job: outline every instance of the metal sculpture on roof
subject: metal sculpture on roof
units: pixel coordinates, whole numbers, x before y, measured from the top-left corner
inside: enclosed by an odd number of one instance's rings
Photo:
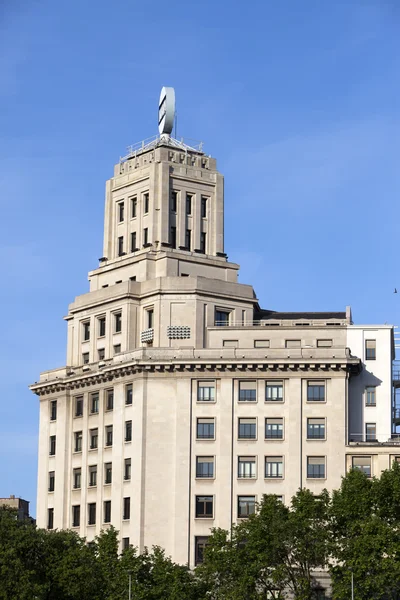
[[[160,135],[170,135],[173,129],[174,124],[175,112],[175,93],[174,88],[170,87],[163,87],[161,91],[159,103],[158,121],[159,131]]]

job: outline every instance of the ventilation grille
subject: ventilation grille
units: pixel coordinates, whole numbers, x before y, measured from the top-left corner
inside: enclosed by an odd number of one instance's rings
[[[191,336],[190,327],[188,326],[168,326],[167,329],[167,337],[170,339],[189,339]]]
[[[153,341],[154,337],[154,329],[152,328],[148,328],[150,329],[146,329],[141,332],[141,342],[148,342]]]

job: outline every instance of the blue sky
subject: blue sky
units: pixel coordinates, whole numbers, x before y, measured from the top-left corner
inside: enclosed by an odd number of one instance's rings
[[[218,158],[219,170],[225,175],[226,247],[230,260],[241,263],[240,282],[253,284],[262,307],[280,310],[342,310],[350,303],[355,323],[399,323],[400,295],[393,295],[394,286],[400,287],[398,248],[400,179],[399,175],[400,5],[397,0],[288,1],[255,0],[251,3],[223,0],[153,2],[89,0],[3,0],[0,7],[0,241],[2,260],[0,307],[3,318],[0,351],[2,398],[0,405],[0,496],[19,495],[31,501],[35,513],[38,421],[38,400],[26,387],[38,379],[40,371],[65,364],[66,325],[62,318],[74,296],[88,291],[87,274],[102,254],[104,185],[127,146],[157,133],[157,101],[162,85],[176,87],[178,114],[178,135],[204,141],[206,152]]]

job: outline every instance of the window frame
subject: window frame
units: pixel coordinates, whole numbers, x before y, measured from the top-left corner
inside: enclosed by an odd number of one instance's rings
[[[88,487],[90,488],[97,487],[97,476],[98,472],[97,465],[88,465]]]
[[[306,479],[326,480],[327,476],[327,465],[326,456],[318,455],[308,455],[306,458]],[[319,468],[322,464],[322,463],[312,465],[309,462],[310,459],[323,459],[323,466],[324,471],[323,476],[319,475],[315,476],[310,474],[310,466],[314,467],[319,466]]]
[[[49,471],[48,476],[48,492],[54,492],[55,490],[55,471]]]
[[[306,437],[307,441],[326,441],[327,438],[326,423],[327,422],[326,417],[307,417],[306,428]],[[324,433],[323,437],[314,435],[312,436],[309,435],[309,429],[311,425],[321,428],[322,425],[323,427]],[[312,424],[309,422],[314,420],[315,422],[316,420],[323,421],[323,425],[322,423],[318,424],[316,423]]]
[[[125,521],[130,520],[131,516],[131,498],[130,496],[128,497],[123,497],[123,506],[122,517],[123,521]]]
[[[114,446],[113,445],[113,425],[111,424],[105,426],[105,446],[106,448]]]
[[[254,456],[249,456],[239,455],[237,458],[237,479],[244,480],[249,480],[249,479],[253,480],[257,479],[257,456],[253,455]],[[241,469],[241,465],[250,465],[250,468],[244,467],[244,469]],[[249,474],[245,474],[248,470]]]
[[[114,388],[109,388],[105,390],[105,394],[106,398],[105,407],[106,411],[109,412],[114,410]]]
[[[106,316],[102,315],[104,316],[100,316],[97,318],[98,326],[98,338],[102,338],[105,337],[106,333]]]
[[[74,409],[75,407],[74,414],[74,418],[84,417],[83,416],[84,408],[84,397],[85,396],[81,395],[79,396],[75,396],[74,399]],[[80,410],[78,410],[78,407],[80,407]]]
[[[49,436],[49,456],[55,456],[56,454],[56,435],[53,435]]]
[[[353,455],[351,458],[351,468],[359,470],[365,474],[368,478],[372,478],[372,465],[373,461],[372,459],[372,455]],[[355,465],[354,463],[354,459],[369,459],[369,473],[364,469],[365,465]]]
[[[98,438],[99,440],[98,431],[98,427],[94,427],[96,428],[91,428],[89,431],[89,435],[90,443],[89,450],[97,450],[98,448]],[[93,443],[94,439],[95,441],[95,446]]]
[[[244,402],[257,403],[258,400],[257,395],[258,388],[257,384],[257,380],[239,380],[238,385],[238,402]],[[242,397],[242,392],[254,392],[254,397],[255,398],[251,398]],[[242,384],[244,387],[245,385],[254,384],[254,389],[251,387],[247,388],[242,388]],[[244,393],[243,396],[247,396]],[[250,394],[251,397],[253,394]]]
[[[195,519],[202,519],[200,520],[209,519],[214,519],[214,495],[197,494],[195,497]],[[207,513],[207,508],[211,503],[211,514]],[[203,512],[197,509],[203,505]]]
[[[307,403],[327,403],[327,384],[326,380],[320,380],[316,379],[314,380],[307,380],[306,395],[306,399]],[[323,389],[323,399],[318,398],[314,397],[311,397],[310,391],[317,389],[315,388]],[[319,391],[318,395],[321,393]]]
[[[121,200],[117,202],[117,217],[118,223],[123,223],[125,219],[124,218],[125,214],[124,216],[125,211],[124,200]]]
[[[194,560],[194,562],[195,566],[199,566],[198,565],[203,563],[204,557],[204,551],[208,541],[209,537],[210,536],[195,536]]]
[[[77,490],[81,489],[82,483],[82,468],[80,467],[77,467],[73,468],[73,490]]]
[[[285,475],[284,464],[284,455],[266,455],[264,458],[264,480],[283,480]],[[278,474],[267,474],[267,464],[272,465],[278,465],[277,472]],[[278,460],[273,461],[267,459],[281,459],[280,461]],[[282,474],[279,474],[280,469]],[[281,468],[278,468],[280,464]],[[272,468],[271,471],[275,471]]]
[[[137,199],[137,195],[136,195],[129,198],[130,202],[130,218],[132,219],[137,217],[137,204],[138,200]]]
[[[265,381],[265,402],[271,402],[275,403],[279,402],[283,403],[285,399],[284,386],[284,379],[270,379]],[[272,391],[275,387],[278,391],[276,398],[272,397],[268,397],[268,392],[271,388]],[[279,398],[279,390],[281,390],[282,395]]]
[[[376,392],[377,386],[366,386],[365,389],[365,407],[376,407]],[[371,393],[373,396],[373,402],[370,402],[369,400]]]
[[[215,439],[215,417],[197,417],[196,420],[196,440],[204,441],[205,440],[214,441]],[[199,435],[199,425],[206,426],[212,426],[212,435]],[[205,423],[201,423],[202,419],[204,421],[209,421]]]
[[[92,415],[99,414],[100,406],[100,395],[98,391],[96,391],[90,393],[90,415]]]
[[[227,327],[230,325],[232,310],[230,309],[215,307],[214,312],[214,326],[217,327]],[[218,318],[216,318],[222,316],[220,315],[225,315],[223,319]]]
[[[366,423],[365,424],[365,441],[368,442],[376,442],[377,440],[376,422],[368,422]],[[368,428],[372,428],[374,437],[371,437],[371,433],[368,432]]]
[[[124,442],[132,442],[133,435],[133,431],[132,420],[130,419],[128,420],[126,420],[124,426]]]
[[[124,461],[124,481],[129,481],[131,480],[132,468],[132,459],[130,458],[125,458]]]
[[[51,400],[50,403],[50,421],[53,422],[57,420],[57,400]]]
[[[82,341],[85,342],[90,341],[90,320],[88,319],[86,320],[81,322],[82,328]]]
[[[195,462],[196,469],[195,471],[196,477],[194,478],[199,479],[211,480],[215,479],[215,456],[211,455],[196,455],[196,464]],[[204,475],[200,474],[199,464],[205,464],[212,465],[212,475]],[[207,461],[199,461],[199,459],[212,459]],[[206,472],[210,473],[211,469],[208,467]]]
[[[204,379],[206,380],[197,380],[197,392],[196,401],[202,403],[206,402],[207,403],[216,403],[216,380],[210,380]],[[204,399],[204,392],[199,391],[204,389],[213,390],[213,394],[206,394],[214,397],[210,399]],[[214,385],[203,385],[206,383],[211,383]]]
[[[284,439],[284,418],[282,417],[265,417],[264,424],[264,439],[267,441],[283,441]],[[267,435],[267,426],[269,425],[274,425],[281,426],[281,429],[278,428],[277,431],[281,431],[281,435]],[[268,423],[268,421],[273,421],[273,420],[277,421],[278,419],[281,423]]]
[[[237,519],[248,519],[251,515],[255,514],[256,508],[256,504],[257,500],[255,495],[237,495]],[[246,507],[253,505],[253,510],[247,510],[244,514],[240,510],[241,503],[245,503]],[[244,499],[252,499],[252,501],[246,500]]]
[[[376,360],[377,349],[376,346],[376,339],[372,339],[368,338],[370,339],[365,339],[365,360]],[[368,347],[369,342],[373,342],[373,347],[372,345],[369,349]],[[369,356],[370,352],[374,355]]]
[[[112,478],[113,480],[112,471],[112,462],[110,461],[104,463],[104,484],[107,485],[113,484],[112,483]]]
[[[114,321],[114,327],[113,331],[115,334],[123,332],[122,331],[122,311],[118,311],[113,313]]]
[[[111,500],[104,500],[103,503],[103,523],[111,523]]]
[[[72,527],[80,527],[80,504],[78,505],[72,505]]]
[[[96,525],[96,502],[90,502],[92,503],[88,503],[88,526],[91,526]]]
[[[238,421],[237,438],[239,440],[254,441],[258,439],[258,424],[257,417],[238,417]],[[243,433],[241,433],[241,426],[254,426],[254,435],[246,435]],[[246,423],[243,421],[251,421],[251,423]]]
[[[125,387],[125,405],[127,406],[131,406],[133,403],[133,384],[131,383],[132,384],[127,384]]]

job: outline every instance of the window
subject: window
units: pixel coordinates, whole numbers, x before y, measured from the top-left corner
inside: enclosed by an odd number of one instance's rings
[[[99,393],[97,392],[93,393],[92,393],[90,397],[90,410],[91,414],[97,414],[99,411]]]
[[[254,347],[257,348],[269,348],[270,346],[270,340],[255,340],[254,343]]]
[[[136,232],[131,232],[130,237],[130,250],[131,252],[135,252],[137,249],[137,236]]]
[[[177,210],[177,206],[178,192],[176,191],[172,191],[171,194],[170,209],[172,212],[176,212]]]
[[[191,249],[191,230],[189,229],[186,230],[185,239],[185,248],[190,251]]]
[[[196,459],[196,478],[214,478],[214,457],[210,456],[197,456]]]
[[[238,418],[238,439],[256,439],[256,418]]]
[[[96,522],[96,503],[89,503],[88,506],[88,525],[94,525]]]
[[[50,456],[54,456],[56,452],[56,437],[55,435],[51,435],[49,439],[49,454]]]
[[[132,420],[129,420],[125,422],[125,442],[129,442],[132,441]]]
[[[72,508],[72,526],[75,527],[79,527],[80,525],[80,505],[73,505]]]
[[[125,520],[129,520],[130,518],[130,497],[126,497],[124,498],[123,499],[123,519]]]
[[[265,478],[283,478],[283,456],[265,456]]]
[[[196,496],[196,503],[195,510],[196,518],[213,518],[213,496]]]
[[[104,337],[106,333],[106,318],[104,317],[100,317],[98,320],[98,336],[100,337]]]
[[[195,536],[195,564],[196,566],[202,563],[204,559],[204,551],[207,544],[208,538],[208,536]]]
[[[317,341],[317,347],[319,348],[323,348],[332,347],[333,343],[334,342],[330,339],[320,339],[318,340]]]
[[[243,382],[239,382],[239,401],[255,402],[257,399],[257,385],[256,381]]]
[[[223,347],[238,348],[239,346],[239,340],[236,340],[230,339],[228,340],[223,340],[223,344],[222,342]]]
[[[255,496],[238,496],[238,518],[246,518],[255,513]]]
[[[197,436],[196,434],[197,439],[215,439],[215,425],[214,418],[197,418]]]
[[[131,205],[131,218],[135,218],[137,215],[137,197],[135,196],[130,199]]]
[[[266,381],[266,401],[278,401],[283,402],[283,381]]]
[[[89,466],[89,487],[95,487],[97,484],[97,465],[92,465],[94,466]]]
[[[248,457],[244,457],[238,456],[238,478],[256,478],[256,457],[252,456]]]
[[[50,402],[50,419],[51,421],[55,421],[57,418],[57,400],[54,400]]]
[[[105,359],[105,349],[103,348],[99,349],[98,350],[98,360],[101,361]]]
[[[130,539],[129,537],[125,537],[123,538],[122,539],[122,550],[127,550],[130,546]]]
[[[124,240],[123,236],[119,236],[117,240],[117,250],[118,256],[122,256],[124,253]]]
[[[105,501],[104,502],[104,515],[103,522],[106,523],[110,523],[111,521],[111,501],[109,500]]]
[[[125,391],[125,404],[128,405],[132,405],[133,397],[133,388],[132,384],[130,384],[126,386]]]
[[[325,440],[325,418],[307,418],[307,439],[311,440],[316,439],[320,439]]]
[[[367,475],[367,477],[371,477],[371,456],[353,456],[352,459],[352,467],[353,469],[357,469],[361,471]]]
[[[376,387],[374,386],[369,386],[365,388],[365,402],[366,406],[376,406]]]
[[[88,364],[89,362],[89,354],[90,353],[86,352],[82,354],[82,363],[84,364]]]
[[[365,343],[365,359],[368,360],[376,360],[376,340],[366,340]]]
[[[111,484],[112,482],[112,463],[110,462],[108,462],[104,464],[104,480],[105,484]]]
[[[105,444],[107,447],[112,446],[113,442],[113,426],[111,425],[109,425],[105,427],[105,432],[106,444]]]
[[[297,340],[285,340],[285,347],[289,349],[298,348],[302,347],[301,346],[301,340],[295,339]]]
[[[149,193],[145,193],[143,196],[143,204],[144,214],[147,214],[149,211]]]
[[[122,329],[122,313],[120,312],[116,313],[114,313],[114,332],[116,333],[120,333]]]
[[[47,529],[51,530],[54,526],[54,508],[49,508],[48,510]]]
[[[283,439],[283,418],[265,418],[265,439]]]
[[[113,389],[110,389],[106,390],[106,410],[109,411],[113,410],[114,404],[114,391]]]
[[[154,325],[154,309],[147,309],[146,312],[147,328],[151,329]]]
[[[201,217],[203,218],[207,218],[207,197],[202,196],[201,199]]]
[[[123,222],[124,220],[124,202],[119,202],[118,205],[118,222]]]
[[[366,423],[365,430],[366,430],[366,434],[365,438],[366,442],[372,441],[376,441],[376,423]]]
[[[87,322],[82,323],[83,331],[83,340],[85,341],[89,341],[90,339],[90,321],[85,321]]]
[[[186,213],[187,215],[191,215],[192,213],[192,195],[188,194],[186,196]]]
[[[98,447],[98,429],[96,428],[90,430],[90,448],[91,450],[99,448]]]
[[[80,489],[81,487],[81,468],[75,468],[73,471],[73,488],[76,489]]]
[[[83,414],[83,396],[80,396],[75,398],[75,417],[81,417]]]
[[[131,478],[131,458],[127,458],[124,462],[124,480],[130,480]]]
[[[170,244],[172,248],[176,248],[176,228],[175,226],[171,226],[170,231]]]
[[[54,471],[50,471],[49,474],[49,481],[48,490],[49,492],[53,492],[55,489],[55,473]]]
[[[148,243],[148,228],[144,228],[143,231],[143,244],[145,247]]]
[[[215,402],[215,381],[198,381],[198,389],[197,400],[201,402]]]
[[[307,478],[325,479],[325,457],[321,456],[308,456],[307,459]]]
[[[200,235],[200,252],[205,254],[206,252],[206,234],[205,232],[201,232]]]
[[[121,344],[117,344],[113,346],[113,351],[114,355],[121,353]]]
[[[82,431],[76,431],[78,432],[74,432],[74,452],[81,452],[82,450]]]
[[[325,382],[321,381],[316,381],[314,382],[307,382],[307,402],[325,402]]]
[[[215,326],[227,326],[229,325],[230,315],[230,311],[221,310],[219,309],[215,309]]]

